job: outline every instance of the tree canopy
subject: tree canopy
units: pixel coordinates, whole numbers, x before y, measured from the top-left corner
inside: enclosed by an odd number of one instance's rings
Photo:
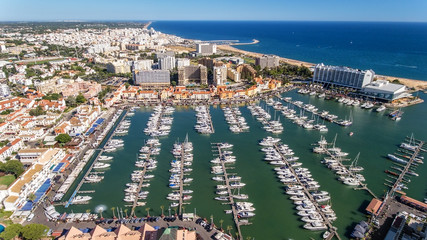
[[[81,104],[86,102],[86,98],[81,94],[79,94],[76,98],[76,102],[77,104]]]
[[[73,139],[67,134],[59,134],[59,135],[55,137],[55,140],[61,143],[66,143],[71,141]]]
[[[8,226],[7,226],[4,231],[0,234],[0,238],[7,240],[13,239],[15,237],[19,236],[21,232],[23,227],[19,224],[12,224]]]
[[[35,240],[40,239],[46,235],[49,228],[47,226],[40,224],[31,224],[24,226],[22,229],[21,234],[24,239],[31,240]]]
[[[45,113],[45,112],[41,106],[40,105],[38,106],[34,109],[31,109],[29,113],[32,116],[37,116],[44,115]]]
[[[16,160],[10,160],[4,163],[0,163],[0,171],[2,172],[15,174],[13,175],[17,176],[21,175],[24,170],[23,164],[20,161]]]

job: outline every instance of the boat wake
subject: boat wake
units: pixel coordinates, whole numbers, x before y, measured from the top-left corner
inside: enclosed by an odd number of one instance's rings
[[[419,66],[406,65],[400,64],[396,64],[393,66],[400,67],[409,68],[413,69],[417,69],[418,67]]]

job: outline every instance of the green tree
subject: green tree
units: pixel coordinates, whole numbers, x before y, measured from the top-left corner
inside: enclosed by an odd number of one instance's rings
[[[0,235],[0,237],[6,240],[9,240],[15,237],[18,237],[20,234],[23,228],[20,224],[12,224],[5,228],[5,230]]]
[[[79,94],[76,98],[76,102],[77,104],[81,104],[86,102],[86,98],[81,94]]]
[[[49,228],[47,226],[40,224],[31,224],[24,226],[22,229],[21,234],[24,239],[31,240],[37,240],[42,238],[47,235],[47,232]]]
[[[31,109],[29,113],[32,116],[37,116],[44,115],[45,113],[45,112],[41,106],[40,105],[38,106],[34,109]]]
[[[55,140],[61,143],[66,143],[71,141],[72,140],[71,136],[70,136],[67,134],[59,134],[59,135],[55,137]]]
[[[69,96],[65,101],[67,107],[76,107],[77,105],[76,98],[73,96]]]
[[[27,200],[33,202],[34,202],[35,198],[36,200],[36,195],[34,193],[30,193],[27,197]]]
[[[23,164],[20,161],[16,160],[10,160],[5,163],[1,163],[0,166],[0,171],[6,172],[7,173],[11,173],[15,175],[16,177],[20,175],[24,170]]]

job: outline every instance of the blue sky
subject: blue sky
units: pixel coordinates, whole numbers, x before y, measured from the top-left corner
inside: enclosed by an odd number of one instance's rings
[[[45,21],[68,20],[303,20],[326,21],[380,21],[427,22],[427,0],[255,0],[218,0],[214,1],[196,0],[110,0],[0,0],[0,21]]]

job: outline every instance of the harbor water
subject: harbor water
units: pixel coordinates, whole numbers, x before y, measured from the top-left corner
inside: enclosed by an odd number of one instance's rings
[[[152,172],[154,176],[149,187],[144,190],[149,192],[146,206],[136,207],[136,216],[141,217],[147,216],[147,210],[153,215],[160,215],[163,205],[165,216],[169,214],[167,195],[171,190],[168,186],[170,162],[174,158],[170,151],[176,141],[183,141],[187,134],[194,147],[193,173],[189,176],[194,179],[189,188],[194,191],[191,204],[185,205],[184,212],[195,212],[199,215],[208,219],[212,217],[218,227],[222,218],[224,230],[227,226],[234,226],[231,215],[226,215],[224,211],[231,207],[215,200],[216,182],[211,179],[214,175],[210,173],[211,161],[214,157],[210,143],[227,142],[234,144],[233,151],[237,159],[234,168],[229,171],[242,177],[242,182],[246,183],[241,192],[249,195],[249,201],[254,203],[256,216],[250,219],[251,225],[242,227],[242,233],[245,239],[250,236],[256,239],[321,239],[322,232],[313,232],[304,229],[292,200],[284,192],[283,185],[277,180],[273,167],[263,160],[264,156],[258,141],[267,136],[277,136],[293,150],[305,167],[310,170],[314,178],[321,186],[320,190],[327,190],[332,196],[331,204],[338,218],[333,225],[338,228],[338,232],[343,239],[348,239],[352,229],[357,222],[365,219],[365,209],[372,197],[367,191],[354,189],[337,181],[337,176],[320,162],[323,156],[312,153],[312,144],[317,142],[322,134],[330,143],[337,134],[336,146],[349,153],[349,158],[354,158],[360,151],[359,165],[365,167],[363,172],[368,187],[378,196],[382,196],[388,188],[384,185],[386,177],[384,170],[389,168],[393,163],[384,157],[389,153],[393,153],[404,139],[412,134],[418,139],[427,140],[427,104],[425,103],[405,108],[401,121],[391,121],[386,112],[378,113],[374,111],[345,105],[333,100],[328,101],[314,96],[301,95],[293,91],[282,95],[314,105],[321,110],[326,110],[343,118],[353,116],[353,125],[349,127],[342,127],[332,123],[325,122],[329,130],[326,134],[315,130],[307,130],[291,122],[262,101],[260,105],[268,109],[273,117],[279,118],[285,128],[282,134],[276,135],[268,134],[250,113],[246,106],[239,106],[250,127],[249,131],[237,134],[230,132],[226,123],[223,110],[218,106],[210,106],[215,133],[208,135],[200,135],[194,129],[196,118],[194,109],[190,107],[177,107],[173,115],[172,129],[168,137],[160,137],[161,153],[155,157],[158,161],[157,168]],[[135,115],[126,118],[132,120],[128,135],[113,137],[124,139],[124,147],[106,155],[114,157],[110,168],[105,170],[104,179],[99,183],[83,184],[81,191],[93,190],[96,192],[88,194],[94,198],[86,205],[72,205],[67,208],[57,207],[58,212],[84,212],[89,209],[92,213],[102,205],[104,209],[103,217],[113,217],[112,207],[119,208],[125,215],[130,213],[130,207],[125,207],[124,196],[125,184],[131,182],[130,175],[136,168],[134,164],[140,149],[148,138],[143,131],[152,112],[151,108],[136,109]],[[425,163],[416,170],[420,177],[411,177],[407,192],[408,196],[423,200],[427,192],[427,167]],[[419,97],[427,100],[427,95],[420,92]],[[65,199],[70,196],[74,189],[70,189]],[[173,215],[175,209],[169,209]],[[354,135],[348,136],[351,131]]]

